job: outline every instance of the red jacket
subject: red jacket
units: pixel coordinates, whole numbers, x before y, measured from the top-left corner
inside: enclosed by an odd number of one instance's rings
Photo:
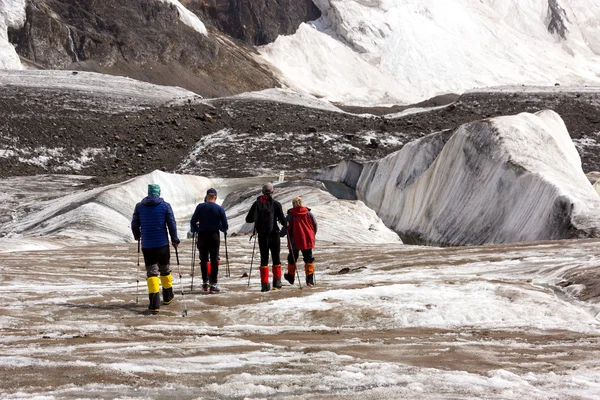
[[[301,206],[303,207],[295,207],[288,210],[287,221],[288,219],[288,233],[294,249],[303,250],[313,249],[315,245],[315,235],[317,231],[317,223],[309,208]]]

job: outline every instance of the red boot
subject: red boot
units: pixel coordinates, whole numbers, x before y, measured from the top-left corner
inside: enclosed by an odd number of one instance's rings
[[[274,265],[272,266],[273,276],[273,290],[278,290],[282,288],[281,279],[281,266],[280,264],[278,265]]]
[[[271,287],[269,283],[269,267],[267,266],[261,266],[260,268],[261,282],[261,292],[266,292],[271,290]]]

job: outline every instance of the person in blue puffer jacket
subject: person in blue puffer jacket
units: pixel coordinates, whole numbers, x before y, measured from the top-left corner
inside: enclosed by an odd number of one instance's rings
[[[168,235],[170,235],[172,244],[176,249],[180,242],[178,238],[175,218],[170,204],[160,197],[160,186],[156,184],[148,184],[148,196],[136,204],[131,223],[132,232],[135,239],[140,241],[147,273],[147,283],[150,303],[148,307],[151,313],[158,313],[160,308],[160,284],[162,284],[163,292],[163,304],[168,305],[174,300],[174,295],[170,265],[170,253]]]

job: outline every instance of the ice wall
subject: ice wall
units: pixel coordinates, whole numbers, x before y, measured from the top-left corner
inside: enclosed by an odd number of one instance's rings
[[[0,69],[21,69],[23,68],[19,58],[13,46],[8,40],[7,28],[18,28],[23,26],[26,17],[25,12],[26,0],[0,0]]]
[[[399,151],[381,160],[361,166],[345,163],[319,174],[316,178],[343,181],[356,189],[358,197],[375,210],[386,224],[399,233],[405,243],[445,245],[469,245],[595,236],[600,236],[600,199],[582,170],[580,159],[561,118],[554,111],[542,111],[535,114],[525,113],[479,121],[463,125],[445,142],[446,134],[438,133],[409,144]]]
[[[259,194],[264,178],[232,179],[212,179],[191,175],[180,175],[156,171],[121,183],[89,190],[70,185],[69,180],[59,176],[35,177],[32,183],[15,182],[16,178],[5,182],[6,194],[0,196],[6,205],[1,211],[9,214],[11,198],[17,198],[22,206],[0,220],[0,231],[7,239],[2,244],[3,248],[44,248],[50,246],[60,246],[55,239],[69,239],[69,243],[101,242],[108,243],[133,241],[130,225],[135,205],[146,196],[148,183],[158,183],[161,187],[161,197],[171,204],[176,218],[179,237],[184,240],[189,229],[189,221],[198,203],[202,202],[208,188],[213,187],[218,191],[218,204],[223,200],[230,226],[229,234],[244,234],[252,232],[253,226],[245,223],[245,217],[252,203]],[[402,243],[397,234],[385,226],[379,217],[361,201],[338,200],[327,192],[322,183],[306,181],[291,183],[276,183],[275,198],[283,203],[284,211],[291,207],[291,200],[296,196],[302,196],[306,205],[312,209],[319,225],[318,240],[352,243]]]
[[[9,236],[21,235],[27,237],[64,237],[82,241],[116,242],[133,241],[130,225],[135,205],[147,195],[147,185],[152,182],[161,185],[161,197],[171,204],[177,223],[179,237],[184,239],[189,228],[189,220],[196,204],[203,200],[206,190],[212,186],[212,182],[207,178],[189,175],[178,175],[155,171],[125,182],[69,195],[49,201],[39,210],[26,216],[2,228],[13,233]]]
[[[275,184],[274,198],[281,203],[285,214],[292,205],[292,199],[297,196],[302,197],[304,206],[310,208],[317,221],[318,227],[317,240],[348,243],[393,243],[402,244],[398,235],[388,228],[384,224],[374,211],[368,208],[362,201],[340,200],[328,193],[323,184],[309,181],[299,181]],[[231,233],[243,234],[252,232],[254,225],[245,223],[245,217],[253,203],[260,194],[260,185],[231,193],[223,204],[227,211]]]

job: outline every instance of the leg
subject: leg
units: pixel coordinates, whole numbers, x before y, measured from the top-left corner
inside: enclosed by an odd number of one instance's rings
[[[279,289],[282,287],[281,282],[281,272],[280,249],[280,238],[278,233],[274,232],[270,235],[269,246],[271,253],[273,264],[272,263],[273,283],[273,289]]]
[[[202,233],[198,233],[198,238],[199,240],[198,247],[200,258],[200,264],[203,283],[203,290],[208,292],[209,284],[209,246],[208,246],[206,234]]]
[[[312,248],[307,250],[302,250],[303,259],[305,263],[305,268],[306,282],[307,286],[314,286],[315,283],[314,278],[314,259],[312,255]]]
[[[211,234],[210,247],[209,251],[210,257],[211,268],[210,277],[210,293],[216,293],[220,291],[217,285],[218,280],[219,264],[218,257],[219,259],[220,235],[218,231]]]
[[[297,260],[299,256],[299,250],[295,249],[294,250],[290,249],[287,257],[288,265],[288,271],[285,275],[284,273],[284,278],[292,285],[294,285],[296,272],[296,268]]]
[[[159,249],[158,254],[158,266],[160,274],[160,280],[162,285],[163,291],[163,304],[168,305],[173,301],[174,297],[174,293],[172,281],[172,276],[170,266],[170,250],[168,245]]]
[[[159,273],[157,251],[159,249],[153,248],[148,249],[142,249],[147,275],[147,283],[149,299],[149,304],[148,308],[151,313],[158,313],[160,308],[160,281],[158,277]]]
[[[269,271],[268,267],[269,253],[269,238],[267,235],[263,235],[259,234],[258,237],[259,247],[261,259],[260,269],[261,281],[261,291],[264,292],[269,291],[271,288],[269,282]]]

